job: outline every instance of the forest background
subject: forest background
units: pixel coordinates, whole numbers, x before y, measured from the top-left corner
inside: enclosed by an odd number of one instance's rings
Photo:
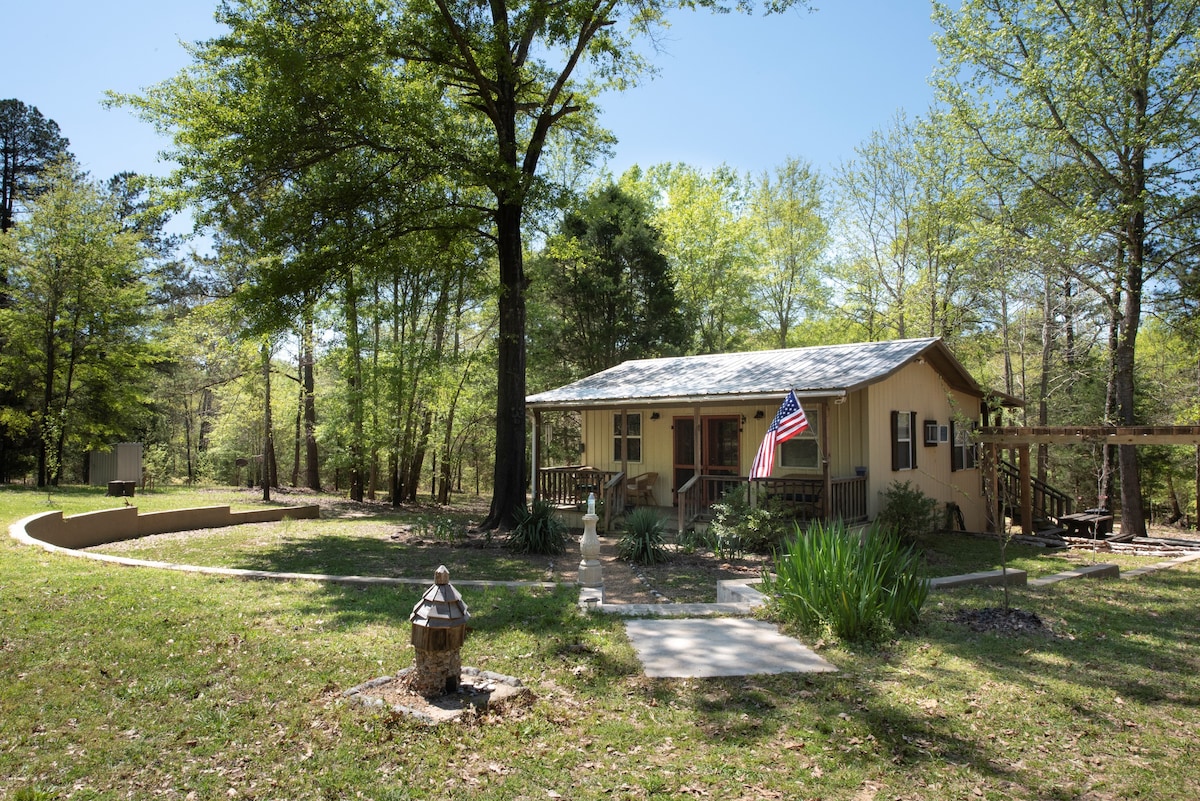
[[[143,442],[149,480],[322,488],[398,503],[493,492],[492,523],[503,524],[528,478],[523,396],[633,358],[941,335],[980,383],[1027,401],[1010,422],[1029,425],[1196,424],[1200,415],[1196,171],[1200,140],[1199,10],[1196,2],[1080,2],[1067,9],[1030,0],[977,0],[932,9],[939,25],[936,103],[918,116],[899,112],[838,167],[822,172],[798,156],[759,174],[670,163],[605,172],[611,137],[596,123],[596,97],[647,74],[668,4],[509,4],[502,23],[456,5],[260,1],[223,5],[218,16],[229,32],[196,47],[192,66],[141,95],[113,97],[173,136],[177,172],[163,183],[127,173],[98,181],[72,162],[67,134],[36,110],[37,98],[2,100],[3,212],[0,222],[0,479],[49,485],[87,479],[87,452],[123,441]],[[1195,448],[1041,449],[1037,473],[1087,504],[1107,503],[1194,525],[1200,466]],[[187,209],[213,245],[204,256],[187,252],[167,220]],[[551,459],[575,462],[578,434],[564,421],[553,430]]]

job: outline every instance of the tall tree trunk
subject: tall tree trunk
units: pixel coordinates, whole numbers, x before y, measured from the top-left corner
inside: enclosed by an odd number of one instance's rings
[[[303,386],[301,385],[298,392],[296,412],[294,418],[293,445],[293,455],[290,486],[294,488],[299,487],[300,479],[301,447],[304,397]]]
[[[346,297],[347,343],[349,348],[350,368],[348,379],[348,390],[350,394],[351,431],[349,478],[349,495],[351,500],[358,502],[364,501],[365,457],[363,395],[363,373],[360,332],[357,306],[358,294],[352,269],[346,276]]]
[[[388,460],[389,496],[392,507],[399,507],[405,500],[405,480],[401,473],[402,453],[404,448],[403,425],[405,410],[405,395],[402,322],[401,283],[398,272],[393,275],[392,290],[391,349],[396,363],[392,378],[394,419],[392,429],[391,445]]]
[[[377,275],[373,275],[371,287],[372,297],[371,311],[372,343],[370,382],[370,401],[369,408],[371,432],[369,454],[369,471],[367,485],[367,498],[375,501],[379,478],[380,455],[379,450],[379,435],[380,427],[378,418],[380,405],[380,391],[381,381],[379,364],[381,348],[380,284]]]
[[[417,500],[423,465],[426,457],[427,445],[432,427],[433,414],[432,410],[427,408],[422,415],[419,432],[415,438],[415,445],[407,472],[409,477],[407,482],[409,489],[409,499],[413,501]]]
[[[41,419],[38,434],[37,463],[37,487],[42,488],[49,486],[50,480],[48,460],[49,454],[49,442],[52,430],[51,419],[51,409],[54,398],[54,381],[57,368],[57,350],[54,332],[54,323],[57,318],[57,302],[52,300],[45,322],[46,326],[43,332],[43,341],[46,360],[43,375],[44,386],[41,407]]]
[[[275,469],[275,458],[273,442],[273,424],[271,406],[271,354],[269,344],[265,339],[260,349],[264,381],[263,404],[263,426],[262,481],[262,500],[268,503],[271,499],[271,489],[274,483]]]
[[[309,490],[320,491],[319,462],[318,444],[316,436],[317,417],[315,398],[315,378],[314,371],[315,357],[313,312],[310,304],[306,304],[302,313],[303,317],[301,337],[301,360],[300,369],[303,397],[303,402],[306,476],[305,485]]]
[[[488,516],[481,526],[486,529],[510,529],[516,524],[518,511],[526,508],[525,451],[526,447],[525,412],[526,379],[525,322],[525,291],[526,285],[521,248],[521,204],[512,201],[499,203],[496,216],[500,247],[498,251],[501,285],[498,307],[498,367],[496,433],[496,459],[493,468],[493,496]]]
[[[194,415],[191,406],[191,394],[184,394],[183,398],[184,414],[185,444],[185,459],[186,467],[187,483],[190,487],[194,481],[194,472],[192,451],[193,449],[193,437]]]
[[[1145,220],[1140,208],[1135,206],[1128,223],[1129,252],[1125,256],[1126,260],[1124,304],[1116,355],[1114,377],[1118,418],[1122,425],[1132,426],[1137,424],[1135,377],[1135,349],[1140,324],[1143,283],[1145,273],[1144,260]],[[1121,511],[1122,533],[1142,537],[1146,535],[1145,509],[1142,497],[1137,445],[1120,445],[1118,450],[1121,484]],[[1140,168],[1139,161],[1135,159],[1135,170]],[[1139,197],[1129,203],[1141,203]]]
[[[439,504],[445,505],[449,503],[453,478],[452,471],[452,460],[453,432],[455,413],[455,404],[452,403],[445,417],[444,424],[444,433],[441,450],[442,455],[440,461],[440,477],[437,484],[437,492],[436,499]]]
[[[1038,406],[1038,426],[1045,426],[1049,424],[1049,405],[1048,398],[1054,351],[1054,309],[1052,285],[1048,274],[1043,281],[1043,299],[1042,340]],[[1036,474],[1038,481],[1044,483],[1048,481],[1048,446],[1044,443],[1040,443],[1037,448],[1036,465]]]

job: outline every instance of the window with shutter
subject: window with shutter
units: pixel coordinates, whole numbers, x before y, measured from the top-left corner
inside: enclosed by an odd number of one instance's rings
[[[916,452],[917,444],[915,433],[917,426],[915,412],[892,411],[891,416],[892,446],[892,469],[896,471],[914,469],[916,465]]]

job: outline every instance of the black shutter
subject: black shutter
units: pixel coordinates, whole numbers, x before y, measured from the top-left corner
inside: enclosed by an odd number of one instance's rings
[[[918,443],[917,412],[909,412],[910,421],[909,429],[910,433],[909,444],[910,456],[909,467],[915,470],[917,466],[917,447]]]
[[[957,471],[965,469],[963,451],[960,447],[957,435],[957,424],[952,420],[950,424],[950,435],[952,462],[951,471]]]
[[[892,471],[898,471],[902,469],[902,457],[901,444],[898,438],[898,423],[900,411],[891,411],[891,435],[892,457]]]

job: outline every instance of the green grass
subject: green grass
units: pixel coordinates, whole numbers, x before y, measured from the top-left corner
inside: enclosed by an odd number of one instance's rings
[[[1057,636],[1000,637],[973,633],[951,621],[957,609],[998,604],[996,588],[940,592],[929,598],[923,629],[880,650],[853,651],[829,645],[822,652],[841,672],[696,680],[651,680],[642,676],[619,619],[579,613],[574,590],[463,592],[473,614],[463,662],[523,678],[537,695],[531,707],[464,726],[427,729],[403,718],[345,704],[341,690],[412,664],[407,618],[416,591],[293,582],[244,581],[114,566],[50,554],[5,538],[0,543],[0,798],[135,798],[380,799],[760,799],[1181,799],[1200,798],[1200,635],[1194,615],[1200,603],[1200,568],[1193,564],[1131,580],[1089,580],[1012,591],[1013,605],[1042,615]],[[7,522],[45,508],[37,494],[0,492]],[[175,505],[194,505],[194,496],[181,494]]]
[[[142,559],[187,564],[283,572],[423,578],[431,580],[440,563],[449,567],[452,578],[523,581],[544,581],[551,559],[520,558],[496,544],[487,549],[435,545],[413,546],[390,539],[398,527],[374,521],[326,519],[322,520],[286,520],[276,524],[251,524],[184,534],[170,534],[100,546],[95,551]]]
[[[936,577],[1002,569],[1000,545],[998,538],[939,533],[917,539],[916,544],[923,556],[923,563],[930,577]],[[1083,565],[1102,563],[1118,564],[1122,570],[1163,561],[1163,557],[1149,557],[1078,550],[1053,549],[1010,542],[1006,549],[1007,568],[1025,570],[1030,578],[1041,577],[1078,568]]]

